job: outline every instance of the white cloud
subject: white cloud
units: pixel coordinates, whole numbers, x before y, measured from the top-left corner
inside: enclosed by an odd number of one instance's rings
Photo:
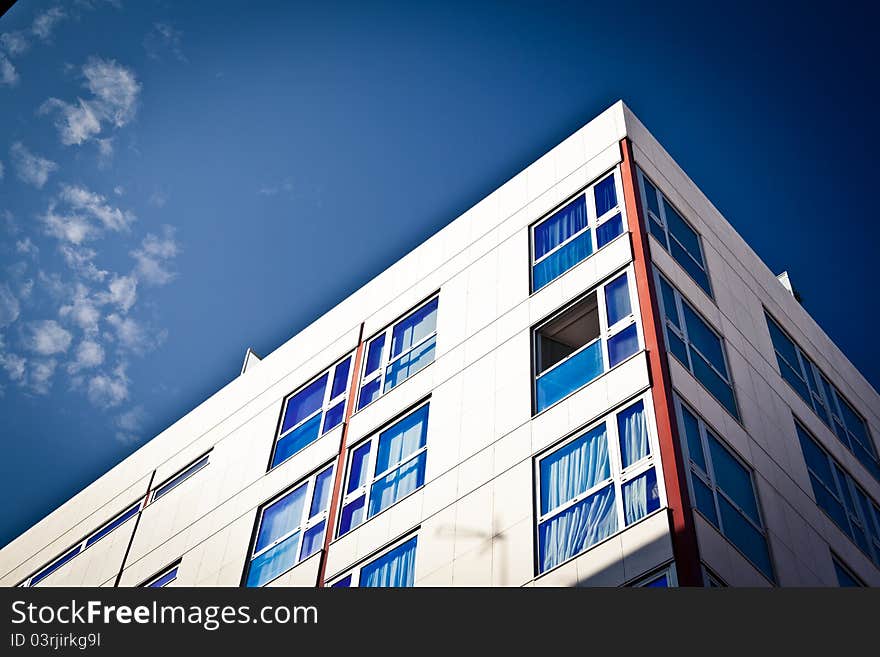
[[[100,282],[104,280],[108,274],[107,271],[98,269],[93,260],[97,256],[97,252],[93,249],[66,244],[59,245],[59,251],[67,265],[77,274],[86,279]]]
[[[98,148],[98,164],[99,168],[106,168],[112,160],[114,152],[113,138],[106,138],[102,139],[97,139],[96,141]]]
[[[105,356],[103,347],[95,341],[91,340],[83,340],[77,347],[75,353],[75,360],[68,365],[68,372],[72,374],[84,369],[90,369],[98,366],[102,364]]]
[[[0,34],[0,45],[11,58],[25,53],[29,48],[29,44],[25,34],[20,31],[6,33]]]
[[[82,67],[82,73],[85,78],[85,87],[92,93],[91,97],[87,99],[77,98],[74,104],[55,98],[51,98],[44,102],[39,109],[40,114],[57,113],[55,124],[63,145],[79,145],[102,132],[102,123],[107,122],[118,128],[122,127],[133,120],[137,110],[138,98],[141,88],[132,70],[114,61],[93,57]]]
[[[124,187],[120,186],[115,186],[113,190],[114,194],[118,196],[122,196],[125,192]]]
[[[174,28],[171,24],[165,23],[155,23],[152,29],[148,32],[143,41],[143,45],[149,57],[157,60],[161,59],[164,54],[169,53],[180,61],[184,62],[188,61],[181,51],[182,32]]]
[[[148,234],[144,239],[140,249],[130,252],[137,262],[136,270],[140,278],[149,284],[158,285],[165,285],[174,278],[174,274],[166,268],[167,261],[175,257],[180,251],[179,245],[174,238],[174,229],[170,226],[163,226],[163,236],[159,237],[153,234]]]
[[[139,440],[140,434],[143,430],[143,425],[146,419],[146,414],[142,405],[137,405],[117,416],[115,423],[118,430],[116,434],[117,439],[126,444],[130,444]]]
[[[125,363],[120,363],[111,373],[101,373],[94,376],[88,381],[87,393],[90,401],[97,406],[107,408],[117,406],[128,397],[128,390],[129,380],[126,374],[126,367]]]
[[[19,80],[19,76],[13,64],[4,54],[0,53],[0,85],[14,86]]]
[[[165,206],[167,202],[167,195],[161,191],[157,191],[152,193],[148,199],[148,203],[156,207],[161,208]]]
[[[60,307],[59,312],[59,317],[71,321],[79,327],[88,335],[92,335],[98,332],[101,315],[98,305],[90,296],[88,288],[81,284],[77,284],[70,302]]]
[[[36,361],[32,362],[24,382],[26,386],[36,393],[41,394],[47,394],[51,386],[51,381],[55,371],[57,364],[53,358],[48,360]]]
[[[58,166],[55,162],[34,154],[27,149],[21,142],[14,142],[10,149],[10,154],[13,166],[16,168],[19,179],[39,189],[45,185],[51,173],[57,170]]]
[[[114,274],[106,292],[99,293],[97,297],[101,303],[107,303],[115,305],[119,307],[123,313],[127,313],[134,304],[137,298],[137,281],[136,277],[130,275],[126,276],[119,276]]]
[[[117,231],[128,230],[137,217],[132,212],[111,206],[103,196],[82,187],[62,184],[59,199],[50,201],[48,211],[41,218],[48,234],[60,240],[79,245],[98,236],[101,228]],[[65,207],[60,209],[59,203]]]
[[[97,229],[89,222],[88,218],[77,214],[67,215],[56,212],[56,205],[53,201],[50,205],[45,215],[40,218],[45,225],[47,234],[63,241],[67,241],[77,245],[97,236]]]
[[[32,25],[31,30],[33,34],[44,41],[50,39],[53,31],[59,22],[68,16],[60,7],[52,7],[36,17]]]
[[[39,249],[28,236],[25,239],[16,241],[16,251],[21,254],[25,255],[29,255],[35,258],[39,253]]]
[[[30,350],[45,356],[66,352],[72,340],[72,335],[55,320],[38,320],[28,323],[28,330],[29,334],[26,339],[26,344]]]
[[[71,286],[64,281],[58,273],[54,273],[48,274],[42,270],[38,270],[38,279],[42,287],[53,299],[58,300],[64,299],[68,297],[70,293]]]
[[[19,289],[19,297],[24,300],[30,298],[34,285],[34,279],[27,279],[20,284]]]
[[[4,166],[1,160],[0,163],[0,180],[2,180],[4,176],[5,171],[4,170]]]
[[[0,287],[0,328],[10,325],[17,320],[20,315],[20,305],[18,299],[11,291],[8,284],[4,283]]]
[[[23,382],[25,377],[27,359],[12,353],[5,353],[0,350],[0,366],[2,366],[11,380],[17,382]]]
[[[60,199],[69,204],[75,211],[84,211],[99,221],[105,228],[115,231],[127,230],[136,218],[133,213],[112,207],[106,202],[106,198],[83,187],[63,184],[61,190]]]

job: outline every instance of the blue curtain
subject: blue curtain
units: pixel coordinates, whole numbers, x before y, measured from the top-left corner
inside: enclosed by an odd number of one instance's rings
[[[648,455],[649,451],[648,435],[643,401],[640,401],[618,413],[617,420],[622,462],[622,467],[626,468]]]
[[[540,466],[541,488],[541,515],[550,512],[610,477],[610,464],[607,447],[606,426],[603,422],[600,426],[541,460]]]
[[[302,522],[302,518],[307,486],[303,484],[296,489],[265,509],[263,513],[260,528],[254,549],[257,552],[297,526]]]
[[[632,313],[626,273],[606,285],[605,289],[606,311],[609,328]]]
[[[594,193],[596,205],[596,216],[600,217],[613,208],[617,206],[617,201],[614,177],[612,174],[595,185],[594,189]]]
[[[411,587],[414,583],[416,549],[417,545],[417,536],[400,545],[385,555],[362,567],[360,575],[360,587]]]
[[[629,525],[644,517],[659,508],[660,502],[655,470],[652,468],[636,478],[626,483],[623,488],[625,524]]]
[[[330,500],[334,468],[331,467],[318,475],[315,481],[315,485],[309,515],[310,519],[327,509]]]
[[[614,486],[610,485],[541,524],[539,529],[540,541],[540,563],[542,572],[547,570],[579,553],[617,531],[617,519],[615,504]]]
[[[587,226],[587,217],[585,197],[580,196],[571,203],[560,210],[542,223],[535,227],[534,234],[535,259],[538,259],[573,235]]]
[[[619,213],[596,228],[597,248],[601,248],[618,236],[623,233],[623,225],[621,216]]]
[[[534,266],[533,275],[533,286],[536,291],[570,269],[592,254],[592,239],[589,229],[570,242]]]

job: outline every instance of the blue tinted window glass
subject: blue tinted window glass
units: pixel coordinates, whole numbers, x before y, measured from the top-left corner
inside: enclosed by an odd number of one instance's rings
[[[140,509],[140,504],[138,503],[114,520],[93,534],[86,542],[86,547],[90,546],[136,515]]]
[[[411,454],[424,446],[426,441],[429,406],[425,405],[402,419],[380,434],[376,460],[375,474],[380,474],[405,459]]]
[[[649,210],[659,217],[660,213],[657,197],[657,191],[653,185],[647,180],[649,179],[642,177],[644,185],[646,202]]]
[[[666,333],[669,351],[687,368],[689,368],[688,351],[684,341],[675,334],[672,329],[668,329]]]
[[[689,340],[700,352],[722,375],[726,376],[727,372],[721,340],[687,304],[683,304],[683,308]]]
[[[417,537],[414,537],[363,567],[360,574],[360,587],[410,587],[414,585],[415,563]]]
[[[733,392],[732,387],[715,372],[698,353],[692,351],[692,358],[693,372],[695,376],[709,391],[730,413],[734,417],[738,418],[738,412]]]
[[[629,326],[608,339],[609,367],[613,367],[639,350],[637,330],[635,323]]]
[[[352,575],[348,575],[331,586],[333,587],[351,587]]]
[[[340,517],[340,524],[339,535],[343,535],[363,522],[365,508],[366,496],[363,495],[343,507]]]
[[[691,256],[702,265],[702,260],[698,235],[671,206],[664,200],[664,207],[667,225],[670,232]]]
[[[350,493],[365,484],[367,475],[366,470],[367,461],[370,451],[370,443],[368,442],[355,449],[352,455],[349,476],[349,480],[346,493]]]
[[[432,337],[402,357],[390,364],[386,371],[385,384],[385,391],[390,390],[434,361],[435,353],[436,337]]]
[[[617,206],[617,201],[614,177],[612,174],[595,185],[594,192],[596,207],[596,216],[600,217]]]
[[[864,447],[870,450],[873,456],[874,451],[872,443],[868,436],[866,427],[864,421],[844,399],[838,395],[838,399],[842,414],[845,426],[853,437]]]
[[[763,572],[769,579],[773,580],[773,571],[766,541],[763,535],[738,512],[723,496],[719,496],[719,507],[725,536],[733,542],[759,570]]]
[[[686,439],[690,459],[699,466],[703,472],[707,472],[707,468],[700,438],[698,422],[694,415],[683,406],[681,407],[683,426],[683,430]]]
[[[185,470],[157,489],[155,491],[153,495],[153,501],[158,499],[185,481],[208,464],[209,456],[206,455],[190,466]]]
[[[158,588],[167,586],[168,584],[176,579],[178,570],[178,567],[175,567],[152,582],[147,586],[153,588]]]
[[[536,398],[537,410],[540,411],[591,381],[603,373],[603,360],[601,342],[598,340],[561,364],[543,374],[536,382]]]
[[[535,260],[539,259],[547,253],[573,235],[587,226],[587,218],[585,196],[580,196],[571,203],[534,228],[534,240]]]
[[[272,468],[315,441],[318,437],[321,424],[321,415],[319,414],[278,440],[275,453],[273,459]]]
[[[544,522],[539,525],[539,560],[541,573],[585,550],[589,547],[616,532],[618,528],[615,507],[614,485],[610,485]]]
[[[323,376],[289,399],[282,426],[281,433],[283,433],[321,409],[329,375],[326,372]]]
[[[331,392],[331,399],[334,399],[345,392],[351,363],[351,356],[349,358],[337,365],[335,369],[333,382]]]
[[[862,587],[863,585],[857,580],[844,568],[835,559],[833,561],[838,581],[839,587]]]
[[[836,488],[828,458],[824,451],[819,448],[809,435],[796,423],[796,429],[801,445],[803,454],[808,467],[831,489],[835,490]]]
[[[811,404],[810,395],[806,384],[800,374],[800,370],[793,370],[785,360],[777,358],[782,378],[786,380],[803,400],[807,402],[807,404]]]
[[[650,451],[647,426],[645,418],[644,403],[640,401],[617,414],[618,432],[620,444],[622,467],[626,468],[647,456]]]
[[[711,433],[707,433],[709,450],[712,462],[716,483],[756,524],[760,524],[760,520],[750,474]]]
[[[343,400],[330,409],[325,413],[324,418],[322,433],[326,433],[341,424],[343,420],[345,407],[345,400]]]
[[[541,460],[540,465],[541,500],[541,515],[546,514],[594,487],[611,476],[606,434],[606,426],[604,423]]]
[[[665,317],[674,325],[679,328],[682,326],[679,317],[673,289],[669,283],[664,278],[659,278],[663,306]]]
[[[312,518],[321,513],[327,510],[331,494],[333,481],[333,468],[329,468],[321,473],[316,478],[310,507],[309,518]]]
[[[381,377],[378,377],[369,382],[364,384],[361,388],[358,403],[358,409],[361,409],[376,399],[380,396]]]
[[[809,474],[814,495],[818,506],[824,510],[832,519],[845,533],[850,534],[850,528],[846,513],[842,505],[812,472]]]
[[[668,588],[669,586],[668,576],[665,574],[653,580],[652,580],[644,585],[645,588],[653,587],[662,588]]]
[[[714,503],[714,496],[711,490],[699,477],[692,475],[691,477],[693,485],[695,499],[694,503],[696,507],[714,526],[718,527],[718,521]]]
[[[302,485],[270,505],[264,510],[259,531],[254,549],[257,552],[279,539],[283,535],[299,526],[302,520],[302,514],[306,499],[306,485]]]
[[[660,499],[655,470],[653,468],[624,484],[623,489],[625,522],[628,526],[656,510],[660,508]]]
[[[365,376],[369,375],[377,370],[381,362],[382,352],[385,340],[385,335],[384,333],[371,341],[368,350],[365,368]]]
[[[390,358],[396,357],[429,335],[435,332],[436,326],[437,311],[439,299],[436,297],[394,326],[392,331],[391,350]]]
[[[776,352],[787,360],[790,365],[800,371],[799,362],[797,357],[795,345],[781,330],[774,321],[770,317],[765,315],[772,342]]]
[[[303,560],[315,553],[323,547],[323,541],[325,521],[321,521],[304,532],[301,551],[300,560]]]
[[[299,532],[293,534],[276,545],[253,559],[250,564],[246,583],[247,587],[260,587],[287,571],[296,563],[297,548],[299,544]]]
[[[708,277],[704,269],[700,267],[688,253],[675,241],[670,241],[671,254],[674,258],[700,286],[708,296],[712,296]]]
[[[621,214],[619,213],[596,228],[597,248],[601,248],[618,236],[624,232]]]
[[[368,518],[389,507],[424,484],[426,452],[422,452],[421,454],[373,483],[370,494]]]
[[[586,230],[578,236],[534,266],[533,273],[534,289],[538,290],[588,257],[592,252],[592,240],[590,231]]]
[[[78,545],[60,557],[31,578],[30,586],[34,586],[40,581],[44,579],[54,572],[59,568],[78,555],[81,550],[81,546]]]
[[[607,284],[605,288],[606,311],[609,327],[632,314],[632,311],[627,280],[627,276],[623,275]]]

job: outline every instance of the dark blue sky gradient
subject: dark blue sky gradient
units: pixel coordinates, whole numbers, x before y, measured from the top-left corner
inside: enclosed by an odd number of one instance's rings
[[[224,2],[187,4],[125,1],[120,9],[101,5],[59,25],[52,38],[14,61],[21,78],[16,87],[0,87],[0,159],[6,166],[0,204],[40,246],[41,267],[55,252],[36,221],[60,182],[76,182],[106,196],[119,184],[127,191],[114,202],[137,213],[134,238],[172,224],[182,251],[174,261],[175,279],[165,286],[140,290],[138,317],[168,334],[154,350],[128,358],[129,399],[111,409],[95,407],[62,376],[62,364],[47,395],[20,388],[0,371],[2,430],[0,545],[11,539],[237,375],[246,346],[264,356],[621,97],[772,269],[789,271],[809,311],[876,388],[880,382],[880,349],[872,328],[879,321],[873,284],[880,232],[870,200],[878,177],[876,17],[860,9],[834,11],[775,9],[762,2],[712,8],[711,3],[366,3]],[[50,120],[35,111],[49,96],[71,99],[84,90],[64,64],[80,67],[93,54],[132,68],[142,87],[136,119],[115,132],[116,153],[110,166],[98,168],[93,146],[61,146]],[[42,191],[26,187],[15,178],[8,153],[17,140],[60,165]],[[141,42],[157,21],[180,30],[179,57],[169,50],[151,58]],[[134,403],[144,407],[138,443],[115,441],[113,418]],[[23,1],[0,19],[0,33],[24,28],[52,3]],[[130,245],[97,245],[103,266],[119,272],[128,266]],[[58,316],[48,305],[23,308],[19,322]],[[16,263],[12,236],[1,232],[3,267]],[[7,347],[14,348],[15,325],[7,328]],[[158,193],[167,200],[161,208],[149,202]]]

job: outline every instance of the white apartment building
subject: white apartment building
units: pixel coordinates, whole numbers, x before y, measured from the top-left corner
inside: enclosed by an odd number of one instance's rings
[[[1,550],[0,583],[9,586],[799,586],[880,585],[880,397],[797,301],[788,281],[770,271],[624,104],[618,102],[265,358],[248,351],[241,375]]]

